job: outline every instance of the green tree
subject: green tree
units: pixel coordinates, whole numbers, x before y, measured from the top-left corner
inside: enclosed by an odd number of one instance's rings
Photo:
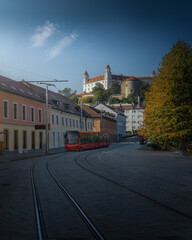
[[[94,93],[99,90],[104,90],[104,88],[103,84],[99,83],[96,83],[95,86],[94,88],[93,86],[92,93]]]
[[[119,99],[115,97],[109,97],[108,102],[109,104],[113,104],[120,103],[120,99]]]
[[[75,103],[77,104],[79,99],[77,98],[79,97],[71,97],[71,100]]]
[[[78,100],[79,105],[80,104],[82,100],[82,103],[93,103],[93,97],[87,96],[88,97],[83,97]]]
[[[142,83],[140,86],[139,91],[139,95],[141,103],[142,102],[145,100],[145,96],[146,92],[148,92],[150,88],[150,87],[149,83]]]
[[[173,145],[182,145],[192,139],[192,49],[184,42],[178,41],[176,45],[174,45],[170,52],[164,56],[159,69],[159,72],[154,80],[149,92],[146,95],[146,105],[144,113],[145,119],[144,117],[143,127],[140,132],[144,137],[154,143],[158,143],[162,147],[168,144]]]
[[[127,102],[131,104],[132,103],[136,104],[138,99],[138,96],[134,93],[130,93],[127,97]]]
[[[107,93],[103,90],[97,90],[94,94],[94,100],[95,102],[100,101],[98,102],[103,102],[107,101],[108,97],[106,94]]]
[[[111,86],[110,91],[111,95],[116,94],[122,93],[121,92],[121,87],[117,81],[114,81]]]
[[[70,88],[64,88],[63,90],[59,90],[58,92],[63,95],[66,96],[70,97],[71,96],[77,94],[77,91],[74,91]]]

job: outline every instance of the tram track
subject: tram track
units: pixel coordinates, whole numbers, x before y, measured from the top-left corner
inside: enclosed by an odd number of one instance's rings
[[[44,223],[42,210],[40,201],[39,194],[37,188],[37,186],[34,175],[34,171],[35,165],[36,165],[38,161],[36,161],[32,166],[30,170],[30,174],[32,189],[33,198],[35,211],[36,220],[37,228],[38,239],[41,240],[46,240],[47,238],[46,232],[46,228]]]
[[[94,238],[95,239],[100,240],[104,240],[103,236],[94,224],[89,217],[83,210],[73,197],[66,188],[59,180],[56,176],[51,169],[48,162],[56,158],[55,157],[48,160],[45,165],[47,171],[53,180],[56,185],[60,190],[64,196],[70,203],[71,205],[75,210],[86,225],[88,230],[90,231]],[[47,232],[44,219],[43,212],[39,195],[37,183],[35,179],[34,172],[35,166],[39,161],[38,159],[32,166],[30,171],[32,188],[33,197],[35,213],[36,218],[37,230],[38,240],[45,240],[49,239],[47,235]]]
[[[120,187],[125,190],[131,192],[152,202],[160,206],[178,214],[183,216],[189,220],[192,221],[192,216],[175,208],[161,202],[147,195],[132,188],[126,186],[118,182],[117,181],[103,175],[82,165],[77,158],[76,160],[75,158],[75,163],[81,168],[90,173],[93,174],[98,177],[119,187]],[[183,197],[182,196],[154,186],[148,186],[144,184],[141,184],[149,188],[149,187],[161,192],[166,193],[178,198],[181,198],[188,201],[191,205],[191,199],[190,199]],[[86,155],[84,159],[85,159],[87,163],[89,163],[88,158],[88,157],[93,154],[90,154]],[[138,183],[136,180],[128,178],[127,180],[134,183]]]

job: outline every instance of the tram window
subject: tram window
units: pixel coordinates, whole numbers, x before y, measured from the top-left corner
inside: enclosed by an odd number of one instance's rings
[[[68,133],[68,144],[77,144],[78,142],[78,137],[77,133]]]

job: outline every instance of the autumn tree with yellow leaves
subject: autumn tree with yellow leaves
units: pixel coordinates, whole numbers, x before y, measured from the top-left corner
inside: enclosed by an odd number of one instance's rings
[[[169,53],[164,56],[158,70],[158,73],[154,80],[149,92],[146,93],[146,106],[144,112],[144,120],[142,128],[140,131],[141,135],[148,140],[159,145],[160,147],[164,147],[168,145],[177,146],[184,146],[188,142],[192,140],[192,52],[191,47],[182,41],[178,41],[173,47]]]

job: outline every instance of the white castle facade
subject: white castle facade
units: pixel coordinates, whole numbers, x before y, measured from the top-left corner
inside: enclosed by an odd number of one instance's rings
[[[109,89],[114,81],[118,82],[120,86],[122,86],[124,91],[124,88],[127,88],[128,90],[126,95],[131,92],[136,92],[138,87],[136,83],[136,81],[141,83],[142,82],[146,82],[151,83],[152,81],[152,77],[144,77],[136,78],[128,76],[120,75],[115,75],[111,73],[111,69],[109,65],[107,65],[105,69],[105,71],[104,75],[90,79],[87,70],[84,74],[83,81],[83,93],[91,93],[96,84],[97,83],[101,83],[104,87],[104,89]],[[131,86],[134,85],[134,87]],[[126,85],[125,83],[126,81]]]

